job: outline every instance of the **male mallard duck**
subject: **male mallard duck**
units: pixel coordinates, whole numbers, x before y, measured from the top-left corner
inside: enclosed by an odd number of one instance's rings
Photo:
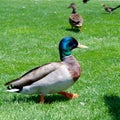
[[[79,47],[80,48],[87,48],[87,46],[82,45],[79,43],[78,43],[76,39],[72,37],[66,37],[62,39],[59,44],[59,50],[61,62],[54,62],[46,64],[42,66],[37,67],[29,71],[22,76],[16,79],[6,83],[8,91],[11,92],[23,93],[28,94],[39,94],[41,95],[40,100],[41,103],[44,103],[44,96],[48,94],[56,93],[61,94],[71,99],[74,98],[78,97],[78,95],[76,94],[72,94],[65,92],[63,92],[75,83],[75,82],[79,77],[81,73],[80,65],[79,64],[77,60],[71,54],[72,49]]]
[[[81,32],[82,30],[83,19],[81,15],[77,14],[77,10],[76,5],[75,3],[71,3],[69,7],[67,8],[72,8],[72,13],[69,18],[69,22],[72,27],[72,30],[75,26],[75,28],[79,28]]]
[[[113,8],[111,7],[109,7],[104,4],[103,7],[105,10],[106,11],[110,13],[110,14],[115,10],[118,8],[120,8],[120,5],[117,6]]]

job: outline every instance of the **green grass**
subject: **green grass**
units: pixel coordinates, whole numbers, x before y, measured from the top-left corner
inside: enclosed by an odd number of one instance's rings
[[[69,31],[70,27],[68,20],[71,10],[66,8],[72,1],[70,0],[65,1],[63,0],[6,0],[0,0],[0,120],[119,120],[120,118],[120,43],[120,9],[114,11],[112,15],[110,15],[104,11],[101,5],[104,3],[111,6],[115,6],[119,5],[118,0],[111,1],[105,0],[90,0],[88,4],[84,4],[79,0],[74,1],[77,4],[79,13],[83,16],[84,20],[83,29],[81,33],[72,31]],[[77,49],[73,51],[73,55],[77,58],[81,65],[82,69],[82,74],[78,81],[72,87],[68,89],[69,92],[74,93],[79,93],[78,99],[68,100],[62,96],[56,94],[54,95],[49,95],[45,97],[45,104],[43,105],[39,104],[39,96],[37,95],[28,96],[28,95],[17,94],[7,93],[5,88],[4,83],[8,81],[16,78],[26,72],[30,69],[43,64],[54,61],[59,61],[58,43],[64,36],[71,36],[75,37],[78,41],[90,47],[88,50],[81,50]]]

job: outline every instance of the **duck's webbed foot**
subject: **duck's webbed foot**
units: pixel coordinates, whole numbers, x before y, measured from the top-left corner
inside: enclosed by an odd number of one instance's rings
[[[78,94],[73,94],[66,92],[65,92],[61,91],[63,92],[58,92],[58,94],[64,95],[66,97],[70,99],[77,98],[78,96]]]

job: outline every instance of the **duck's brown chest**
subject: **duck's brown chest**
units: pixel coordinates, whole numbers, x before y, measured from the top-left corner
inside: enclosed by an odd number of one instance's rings
[[[72,56],[69,57],[65,59],[68,59],[63,61],[67,64],[69,72],[70,72],[73,79],[75,81],[80,77],[81,71],[80,66],[77,60]]]

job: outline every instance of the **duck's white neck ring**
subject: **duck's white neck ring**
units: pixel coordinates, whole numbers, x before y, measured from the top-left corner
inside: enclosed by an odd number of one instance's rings
[[[66,56],[61,59],[63,60],[67,58],[73,56],[71,55],[67,56]]]

